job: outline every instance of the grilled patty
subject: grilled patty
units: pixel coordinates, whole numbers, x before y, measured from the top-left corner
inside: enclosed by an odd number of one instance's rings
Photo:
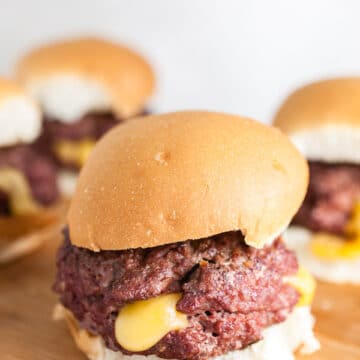
[[[313,231],[323,231],[335,234],[343,235],[347,223],[356,202],[360,200],[360,166],[349,164],[331,164],[316,162],[310,162],[310,182],[307,194],[304,202],[298,213],[294,219],[294,223],[305,227]]]
[[[16,146],[8,147],[0,150],[0,170],[6,168],[16,169],[22,174],[23,174],[28,183],[34,198],[39,204],[46,206],[53,204],[57,199],[59,195],[57,184],[57,179],[56,168],[52,162],[47,158],[35,151],[33,147],[29,145],[18,145]],[[2,193],[0,197],[0,215],[9,214],[8,195],[0,189]]]
[[[206,359],[248,346],[262,338],[262,330],[270,325],[284,321],[299,299],[298,292],[283,281],[284,276],[295,274],[298,268],[296,257],[291,251],[287,249],[281,239],[277,239],[272,245],[260,250],[246,246],[241,232],[230,232],[199,240],[186,241],[147,249],[133,249],[122,251],[106,251],[94,252],[74,246],[70,242],[69,233],[65,230],[65,240],[57,255],[57,274],[54,289],[60,296],[61,303],[73,313],[83,328],[94,334],[101,336],[108,348],[132,355],[117,343],[114,333],[114,323],[119,311],[124,305],[140,300],[152,298],[162,294],[181,293],[182,297],[177,304],[177,309],[188,316],[189,326],[184,329],[170,332],[151,348],[141,353],[147,355],[153,354],[166,359]]]
[[[36,142],[37,149],[43,153],[49,154],[57,163],[61,167],[78,170],[80,165],[65,161],[63,159],[59,158],[55,151],[55,144],[60,141],[78,141],[87,140],[96,141],[99,139],[108,131],[113,127],[123,122],[124,120],[109,112],[110,113],[88,113],[76,121],[71,123],[65,123],[59,119],[44,117],[42,133]],[[144,110],[140,115],[146,115],[149,113]]]

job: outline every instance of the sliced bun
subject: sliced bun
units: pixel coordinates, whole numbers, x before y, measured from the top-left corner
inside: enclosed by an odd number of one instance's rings
[[[360,78],[344,78],[328,80],[313,83],[299,89],[289,96],[280,108],[274,119],[274,124],[288,134],[299,149],[308,159],[330,162],[343,162],[360,163]]]
[[[21,59],[16,70],[16,75],[18,79],[34,97],[38,99],[47,114],[60,120],[67,122],[75,121],[86,113],[92,111],[112,111],[122,117],[128,117],[140,112],[154,89],[154,75],[152,69],[142,57],[125,47],[108,41],[96,38],[71,39],[46,45],[31,52]]]
[[[198,112],[180,112],[161,115],[143,117],[114,128],[97,144],[81,172],[68,215],[71,242],[75,245],[93,250],[117,250],[141,247],[145,248],[192,239],[204,238],[223,232],[240,230],[245,236],[246,243],[255,247],[261,247],[270,242],[285,229],[304,198],[308,182],[308,168],[305,160],[287,138],[278,130],[248,119],[220,113]]]
[[[69,170],[59,170],[57,178],[57,184],[61,194],[66,197],[72,197],[75,191],[76,187],[77,180],[78,174],[73,171]]]
[[[64,200],[49,209],[45,209],[33,214],[29,215],[6,217],[0,217],[0,266],[6,264],[31,253],[36,250],[48,240],[59,234],[65,223],[65,214],[68,207],[68,202]]]
[[[41,121],[42,117],[40,109],[36,103],[27,95],[23,89],[13,82],[2,78],[0,78],[0,122],[1,126],[0,137],[0,146],[10,146],[21,142],[26,143],[32,142],[34,140],[39,136],[41,129]]]
[[[306,228],[295,226],[291,226],[286,232],[284,237],[288,246],[296,252],[300,263],[304,265],[316,278],[327,282],[360,285],[360,257],[352,259],[342,259],[330,261],[317,257],[311,252],[310,243],[313,233]]]
[[[314,335],[312,330],[314,321],[311,315],[309,307],[297,307],[285,322],[270,327],[264,331],[262,340],[242,350],[234,351],[211,359],[216,360],[235,360],[239,359],[246,360],[288,360],[295,359],[293,354],[297,349],[303,354],[309,354],[319,349],[319,344]],[[71,313],[58,304],[53,315],[55,319],[65,318],[71,333],[79,349],[86,354],[90,360],[160,360],[162,359],[154,355],[147,356],[137,355],[126,356],[120,352],[115,352],[106,348],[101,338],[90,334],[85,330],[80,328],[78,322]]]
[[[290,137],[294,144],[305,157],[310,160],[327,162],[332,163],[349,163],[360,164],[360,128],[355,128],[343,126],[324,126],[324,127],[311,130],[305,130],[294,134]]]

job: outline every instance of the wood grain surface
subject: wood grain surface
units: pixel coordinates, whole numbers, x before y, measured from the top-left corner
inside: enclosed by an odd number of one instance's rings
[[[54,260],[55,250],[60,240],[60,236],[46,243],[41,250],[15,263],[0,268],[0,360],[61,360],[65,359],[78,360],[85,360],[85,356],[77,350],[67,330],[64,322],[56,322],[52,320],[52,313],[57,297],[51,292],[51,285],[54,278]],[[317,317],[316,331],[322,345],[322,350],[312,356],[298,357],[302,360],[360,360],[360,287],[342,286],[319,283],[313,311]]]

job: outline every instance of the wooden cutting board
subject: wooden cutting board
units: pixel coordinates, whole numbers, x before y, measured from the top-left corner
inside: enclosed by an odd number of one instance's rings
[[[57,298],[50,289],[54,276],[54,260],[55,250],[60,241],[60,237],[50,241],[38,252],[6,267],[0,268],[0,360],[61,360],[65,359],[78,360],[86,360],[84,356],[77,350],[63,322],[52,321],[52,311]],[[360,287],[340,286],[325,284],[319,284],[314,306],[314,312],[317,317],[316,332],[322,344],[322,349],[315,355],[297,358],[303,360],[360,360]]]

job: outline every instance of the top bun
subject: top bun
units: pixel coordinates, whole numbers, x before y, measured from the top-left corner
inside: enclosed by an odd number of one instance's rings
[[[129,117],[142,111],[146,101],[153,91],[154,87],[154,76],[151,68],[145,60],[134,52],[118,44],[95,38],[79,38],[46,45],[31,52],[21,59],[16,70],[16,75],[18,79],[35,98],[39,100],[46,114],[66,122],[72,122],[90,111],[112,111],[121,117]]]
[[[192,239],[204,238],[223,232],[240,230],[245,236],[246,243],[255,247],[261,247],[270,242],[284,230],[300,206],[305,194],[308,182],[308,168],[305,160],[287,138],[278,130],[244,118],[220,113],[200,112],[181,112],[161,115],[147,116],[114,128],[99,141],[82,170],[68,215],[71,242],[75,245],[93,250],[118,250],[141,247],[145,248]]]
[[[289,96],[280,108],[274,119],[274,124],[288,134],[299,149],[308,159],[329,162],[341,162],[360,163],[360,78],[342,78],[315,82],[299,89]]]
[[[41,121],[42,117],[40,109],[36,103],[25,93],[23,89],[13,82],[0,77],[0,122],[1,126],[0,137],[0,146],[8,146],[15,145],[19,143],[26,143],[34,141],[39,136],[41,129]]]

